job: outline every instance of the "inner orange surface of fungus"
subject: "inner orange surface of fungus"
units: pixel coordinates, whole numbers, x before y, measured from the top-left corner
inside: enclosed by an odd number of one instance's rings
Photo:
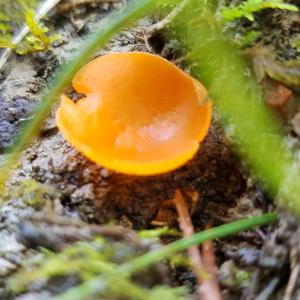
[[[167,172],[175,169],[191,159],[198,149],[200,143],[207,133],[211,121],[212,107],[206,90],[201,83],[186,74],[170,62],[156,55],[138,52],[108,54],[95,59],[83,67],[74,77],[72,83],[75,90],[87,96],[74,102],[65,95],[61,96],[61,102],[56,114],[57,125],[68,141],[78,150],[91,160],[109,169],[128,174],[143,175],[153,175]]]

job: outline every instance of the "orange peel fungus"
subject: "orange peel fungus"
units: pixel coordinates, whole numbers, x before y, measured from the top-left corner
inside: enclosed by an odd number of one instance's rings
[[[58,127],[68,141],[78,150],[91,160],[109,169],[128,174],[143,175],[151,175],[163,173],[173,170],[182,165],[194,156],[207,132],[211,121],[212,107],[206,90],[201,83],[186,74],[170,62],[156,55],[138,52],[108,54],[93,60],[82,68],[74,77],[72,83],[75,90],[87,96],[75,102],[69,99],[66,95],[62,95],[61,102],[56,114],[56,120]]]

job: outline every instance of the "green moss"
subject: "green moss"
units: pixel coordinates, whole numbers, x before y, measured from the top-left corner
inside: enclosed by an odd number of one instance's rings
[[[254,19],[254,13],[255,13],[267,8],[287,10],[292,11],[298,11],[298,8],[294,5],[286,3],[282,0],[272,0],[268,1],[264,0],[247,0],[236,6],[232,5],[228,7],[224,7],[221,11],[221,16],[225,22],[230,22],[240,18],[245,18],[251,21],[255,20]]]
[[[25,16],[26,24],[30,31],[30,35],[26,37],[24,42],[19,45],[16,49],[16,52],[21,55],[26,54],[33,52],[45,51],[49,49],[53,42],[57,41],[61,37],[58,35],[47,35],[49,29],[40,22],[35,19],[35,13],[33,9],[29,9],[25,11]]]
[[[35,10],[37,5],[37,1],[17,0],[19,1],[0,2],[0,48],[11,48],[18,54],[22,55],[34,52],[45,51],[49,49],[54,42],[61,37],[58,35],[49,35],[48,33],[49,29],[39,21],[36,20],[35,15]],[[29,27],[30,33],[25,39],[25,40],[16,46],[13,42],[13,34],[18,30],[20,26],[25,24]]]
[[[68,276],[72,276],[78,278],[78,283],[89,280],[99,275],[103,275],[103,280],[98,282],[98,288],[89,294],[101,296],[101,299],[130,299],[153,300],[163,296],[163,299],[176,300],[182,299],[186,289],[180,288],[173,288],[166,286],[158,286],[142,287],[131,279],[126,272],[118,272],[118,265],[123,262],[130,260],[140,253],[141,249],[134,244],[130,244],[125,242],[107,240],[102,237],[98,237],[93,242],[78,242],[57,254],[46,250],[34,261],[25,263],[22,270],[12,277],[9,282],[10,289],[15,293],[21,293],[27,290],[29,286],[37,282],[46,284],[52,279],[58,278],[67,280]],[[85,298],[77,294],[78,299],[83,299]]]
[[[10,190],[6,198],[18,198],[22,199],[24,203],[38,210],[39,209],[43,208],[45,204],[45,200],[50,199],[59,198],[59,193],[52,187],[48,185],[39,183],[32,179],[26,179],[21,182],[19,186],[14,188]]]
[[[234,41],[238,46],[240,48],[244,48],[254,43],[262,34],[262,32],[254,30],[249,30],[251,31],[248,31],[237,40],[234,40]]]
[[[164,235],[173,236],[180,236],[181,234],[181,233],[174,229],[170,229],[169,227],[161,227],[157,228],[149,230],[143,230],[138,233],[140,237],[145,239],[149,238],[150,239],[159,238]]]
[[[249,272],[241,269],[236,266],[233,261],[227,261],[221,266],[222,272],[221,270],[222,275],[220,278],[220,283],[225,286],[227,287],[244,288],[250,287],[252,283],[252,279],[253,275],[252,272]]]
[[[7,35],[3,35],[2,38],[0,35],[0,48],[6,48],[15,49],[15,45],[12,42],[12,36],[8,34]]]
[[[292,47],[295,48],[299,53],[300,51],[300,36],[297,35],[297,36],[292,39],[291,42]]]

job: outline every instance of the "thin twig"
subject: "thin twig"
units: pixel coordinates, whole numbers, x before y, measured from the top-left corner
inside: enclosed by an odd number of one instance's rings
[[[222,297],[219,285],[217,281],[218,271],[216,264],[215,256],[214,253],[213,242],[212,240],[208,240],[203,243],[202,248],[202,255],[203,263],[205,267],[208,271],[211,276],[212,276],[211,281],[211,286],[213,286],[213,290],[215,294],[213,299],[222,299]],[[211,228],[211,225],[207,225],[205,228],[206,230]]]
[[[154,35],[154,33],[155,33],[163,29],[164,28],[173,21],[176,17],[184,8],[190,0],[184,0],[176,6],[165,18],[156,23],[151,26],[148,27],[145,31],[144,38],[146,46],[151,53],[153,50],[149,42],[150,37]]]
[[[188,248],[188,253],[191,259],[192,263],[192,267],[194,272],[197,277],[198,284],[199,286],[198,291],[200,298],[198,299],[209,300],[213,299],[216,300],[221,300],[222,298],[214,279],[214,275],[204,266],[198,246],[195,245]],[[174,200],[179,217],[179,224],[185,238],[194,234],[194,228],[187,207],[186,203],[180,191],[181,190],[176,190]]]
[[[182,10],[187,4],[190,0],[184,0],[179,4],[163,19],[158,22],[147,28],[146,35],[149,36],[158,31],[159,31],[164,28],[173,21],[176,17]]]
[[[279,283],[280,282],[279,277],[274,277],[267,285],[263,291],[256,297],[256,300],[266,300],[270,299],[270,297],[274,291],[276,287]]]
[[[292,299],[292,294],[295,288],[296,283],[299,276],[300,266],[298,265],[296,265],[292,272],[291,276],[290,276],[288,284],[284,294],[283,300],[288,300]]]

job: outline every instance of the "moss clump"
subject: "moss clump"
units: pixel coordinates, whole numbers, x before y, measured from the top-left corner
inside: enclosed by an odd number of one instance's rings
[[[229,260],[224,263],[221,267],[221,274],[220,280],[221,284],[227,287],[244,288],[251,287],[253,274],[250,272],[243,270],[242,270],[236,266],[232,260]]]
[[[18,54],[22,55],[34,52],[44,51],[48,50],[53,43],[60,38],[59,35],[48,35],[49,29],[35,18],[35,10],[37,5],[37,1],[27,1],[23,0],[13,1],[0,1],[0,48],[9,48],[14,50]],[[20,26],[25,24],[29,27],[30,34],[26,37],[24,41],[16,45],[13,41],[14,32],[17,32]]]
[[[32,207],[37,210],[42,209],[45,205],[45,201],[48,199],[52,199],[59,198],[60,194],[52,187],[48,185],[39,183],[32,179],[27,179],[20,182],[19,186],[11,189],[6,196],[6,199],[17,198],[21,199],[27,205]]]
[[[238,5],[230,5],[232,6],[222,8],[221,13],[222,18],[226,22],[231,22],[237,19],[244,18],[254,22],[254,14],[264,9],[270,8],[275,9],[279,9],[293,11],[298,11],[298,8],[294,5],[286,3],[282,0],[269,0],[271,1],[263,0],[247,0]]]
[[[84,282],[92,280],[97,277],[97,288],[88,294],[98,296],[102,299],[134,299],[149,300],[161,298],[171,300],[176,300],[183,299],[186,290],[182,288],[172,288],[166,285],[160,285],[161,279],[157,272],[160,268],[151,267],[149,270],[145,270],[138,276],[131,278],[127,272],[118,271],[118,266],[125,262],[128,262],[136,256],[146,251],[145,244],[148,245],[147,241],[140,240],[135,242],[121,241],[117,241],[99,236],[91,242],[78,242],[58,253],[57,254],[46,250],[34,261],[28,262],[24,265],[22,270],[12,277],[9,283],[10,289],[15,293],[21,293],[30,290],[30,286],[37,284],[43,289],[47,289],[47,284],[54,281],[59,278],[60,282],[60,286],[66,286],[63,282],[68,282],[68,279],[73,278],[73,284],[79,283],[84,284]],[[64,295],[63,290],[59,292],[58,299],[72,299]],[[85,288],[81,297],[79,288],[79,295],[77,288],[76,293],[76,299],[84,299]]]

